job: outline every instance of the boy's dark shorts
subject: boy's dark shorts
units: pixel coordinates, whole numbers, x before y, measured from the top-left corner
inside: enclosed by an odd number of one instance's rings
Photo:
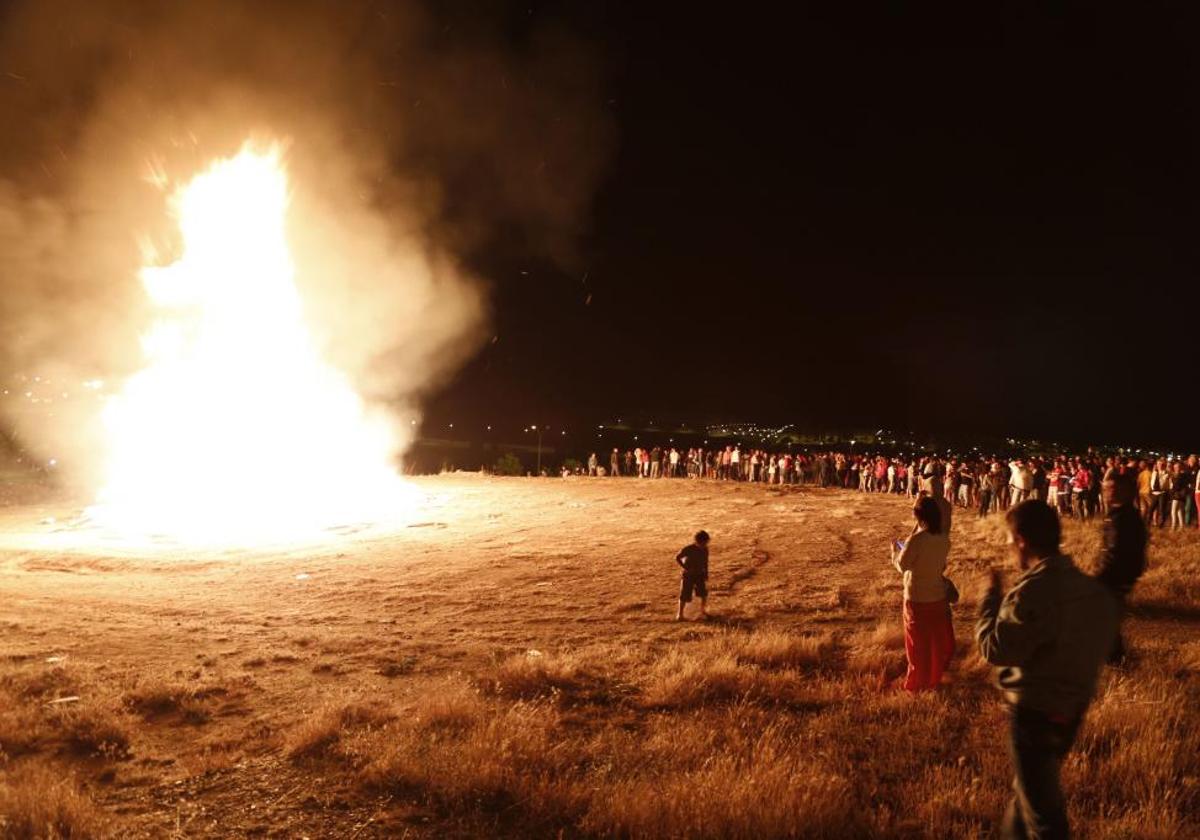
[[[685,574],[681,579],[681,585],[679,599],[682,603],[688,603],[692,600],[693,594],[697,595],[702,598],[707,598],[708,595],[706,581],[704,578],[690,576]]]

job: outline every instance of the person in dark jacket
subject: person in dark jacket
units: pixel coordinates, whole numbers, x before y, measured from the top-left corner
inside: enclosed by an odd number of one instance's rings
[[[1004,819],[1005,838],[1066,838],[1070,833],[1059,775],[1061,764],[1074,742],[1079,727],[1096,689],[1099,673],[1112,648],[1118,621],[1116,602],[1106,586],[1080,571],[1060,550],[1061,528],[1057,513],[1042,501],[1028,500],[1007,513],[1008,535],[1023,574],[1009,592],[1002,594],[1000,572],[993,570],[976,626],[976,638],[982,658],[997,668],[997,681],[1010,710],[1010,753],[1014,766],[1014,794]]]
[[[1126,602],[1136,582],[1145,571],[1148,535],[1145,523],[1135,504],[1137,493],[1136,479],[1131,473],[1122,474],[1114,473],[1104,484],[1103,491],[1108,512],[1103,525],[1102,547],[1096,578],[1107,587],[1115,598],[1118,608],[1118,628],[1108,664],[1119,665],[1125,660],[1126,650],[1119,626]]]
[[[1032,474],[1032,482],[1033,494],[1032,498],[1045,502],[1048,495],[1048,477],[1043,461],[1039,460],[1034,463]]]
[[[1171,501],[1170,506],[1172,530],[1184,529],[1188,523],[1187,517],[1196,482],[1195,477],[1186,463],[1181,461],[1176,461],[1172,477],[1171,490]]]
[[[681,567],[681,583],[676,621],[682,621],[684,617],[684,608],[692,599],[694,594],[700,598],[700,619],[706,619],[708,564],[708,546],[711,538],[706,531],[702,530],[695,534],[693,542],[681,549],[675,557],[675,562]]]

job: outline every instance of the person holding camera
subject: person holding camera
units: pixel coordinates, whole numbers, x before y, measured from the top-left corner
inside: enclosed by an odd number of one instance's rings
[[[915,692],[937,688],[953,654],[954,643],[946,581],[944,577],[950,546],[939,501],[928,495],[920,495],[913,508],[916,525],[908,541],[893,541],[891,563],[904,576],[904,603],[903,607],[906,653],[909,666],[903,682],[904,690]]]

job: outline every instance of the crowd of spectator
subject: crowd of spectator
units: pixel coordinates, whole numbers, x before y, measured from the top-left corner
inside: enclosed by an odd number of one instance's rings
[[[979,456],[941,457],[935,455],[891,456],[844,452],[777,453],[731,445],[719,448],[640,447],[626,450],[613,449],[606,467],[594,451],[588,458],[587,474],[655,479],[684,478],[842,488],[867,493],[889,493],[917,497],[924,479],[936,478],[948,503],[975,510],[980,517],[1008,509],[1029,498],[1044,501],[1065,516],[1086,520],[1108,513],[1101,489],[1103,482],[1116,474],[1129,475],[1137,482],[1137,507],[1147,525],[1177,529],[1200,527],[1200,458],[1194,454],[1184,458],[1143,458],[1089,455],[1005,459]]]
[[[595,452],[588,457],[587,474],[659,479],[702,479],[782,485],[803,484],[912,498],[913,527],[907,538],[891,540],[891,563],[903,577],[904,642],[908,666],[900,687],[911,692],[938,691],[957,651],[952,608],[960,594],[946,574],[955,506],[976,510],[981,518],[1002,510],[1018,579],[1006,591],[1002,569],[992,566],[973,632],[980,656],[995,668],[995,681],[1009,713],[1009,752],[1014,764],[1013,791],[1000,833],[1006,837],[1068,837],[1069,822],[1059,773],[1097,689],[1104,663],[1122,667],[1128,654],[1119,628],[1128,598],[1146,567],[1147,526],[1197,527],[1200,498],[1199,458],[1130,458],[1089,453],[1071,457],[896,456],[847,452],[776,453],[730,445],[717,449],[613,449],[606,469]],[[709,534],[702,531],[674,557],[682,572],[676,619],[681,621],[694,595],[700,597],[700,618],[706,618]],[[1086,573],[1061,551],[1061,516],[1103,519],[1096,575]]]

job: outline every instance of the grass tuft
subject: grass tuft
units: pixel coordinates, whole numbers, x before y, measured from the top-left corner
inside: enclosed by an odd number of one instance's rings
[[[108,821],[100,810],[78,786],[73,778],[41,764],[22,764],[19,772],[10,770],[0,778],[0,836],[10,840],[45,840],[49,838],[97,838],[108,834]]]
[[[832,633],[828,632],[817,635],[800,635],[778,630],[774,631],[756,631],[737,638],[730,645],[740,663],[755,665],[767,669],[810,669],[827,668],[832,665],[831,658],[835,650]]]
[[[370,705],[355,700],[347,702],[331,702],[315,710],[294,727],[286,737],[283,744],[284,753],[293,760],[327,758],[336,754],[338,746],[351,730],[381,726],[395,718],[395,713],[388,706]]]

